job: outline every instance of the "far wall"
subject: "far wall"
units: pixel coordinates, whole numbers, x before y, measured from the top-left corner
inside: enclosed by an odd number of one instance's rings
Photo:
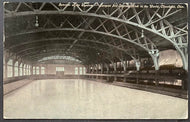
[[[66,65],[60,64],[46,64],[45,69],[45,74],[56,74],[56,67],[64,67],[64,74],[73,74],[74,76],[75,72],[75,68],[78,67],[78,74],[80,74],[79,71],[80,71],[80,67],[82,67],[82,74],[84,74],[84,67],[86,66],[82,65],[74,65],[64,64]]]

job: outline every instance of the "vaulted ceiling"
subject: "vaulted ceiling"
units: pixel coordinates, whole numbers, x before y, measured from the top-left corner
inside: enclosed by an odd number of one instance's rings
[[[104,7],[101,3],[92,5],[87,7],[67,5],[63,6],[59,5],[59,3],[19,3],[13,2],[4,4],[5,39],[4,46],[5,50],[23,59],[35,62],[45,57],[56,55],[72,56],[86,64],[102,62],[109,62],[113,61],[137,59],[146,57],[150,57],[150,55],[154,55],[154,52],[170,49],[174,49],[180,52],[183,48],[187,48],[188,41],[187,38],[187,9],[185,5],[182,5],[182,8],[174,8],[170,7],[162,8],[146,8],[124,7]]]

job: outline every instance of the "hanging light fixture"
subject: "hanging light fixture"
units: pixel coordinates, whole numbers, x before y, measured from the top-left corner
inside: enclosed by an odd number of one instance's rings
[[[144,38],[144,30],[142,30],[141,33],[141,38]]]
[[[39,27],[38,16],[36,16],[35,26],[38,27]]]

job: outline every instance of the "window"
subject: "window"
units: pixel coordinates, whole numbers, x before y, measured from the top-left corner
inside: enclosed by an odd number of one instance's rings
[[[45,74],[45,67],[41,67],[41,74]]]
[[[78,75],[78,67],[75,67],[75,75]]]
[[[20,70],[19,75],[20,76],[22,76],[22,68],[23,64],[21,63],[19,67]]]
[[[18,65],[18,61],[17,61],[14,66],[14,76],[18,76],[18,67],[19,69]]]
[[[82,73],[82,67],[80,67],[80,76]]]
[[[64,71],[64,67],[56,67],[56,71]]]
[[[121,62],[116,62],[116,65],[119,66],[120,66]]]
[[[7,76],[9,77],[13,77],[13,61],[14,60],[10,59],[7,64]]]
[[[83,67],[83,74],[86,74],[86,69],[87,68]]]
[[[39,67],[36,67],[36,74],[39,75]]]
[[[35,69],[36,70],[35,66],[34,65],[33,70],[33,75],[37,74],[36,73]]]
[[[101,69],[101,65],[99,63],[98,68],[99,69]]]
[[[27,75],[27,65],[26,63],[24,68],[25,70],[24,74]]]
[[[26,75],[26,64],[24,64],[23,71],[23,75]]]

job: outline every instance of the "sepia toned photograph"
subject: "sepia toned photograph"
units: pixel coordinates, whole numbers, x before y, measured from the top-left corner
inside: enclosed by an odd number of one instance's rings
[[[151,4],[133,3],[126,3],[80,2],[3,2],[3,69],[3,118],[6,119],[188,119],[188,15],[188,3],[183,3],[174,4],[166,3]]]

